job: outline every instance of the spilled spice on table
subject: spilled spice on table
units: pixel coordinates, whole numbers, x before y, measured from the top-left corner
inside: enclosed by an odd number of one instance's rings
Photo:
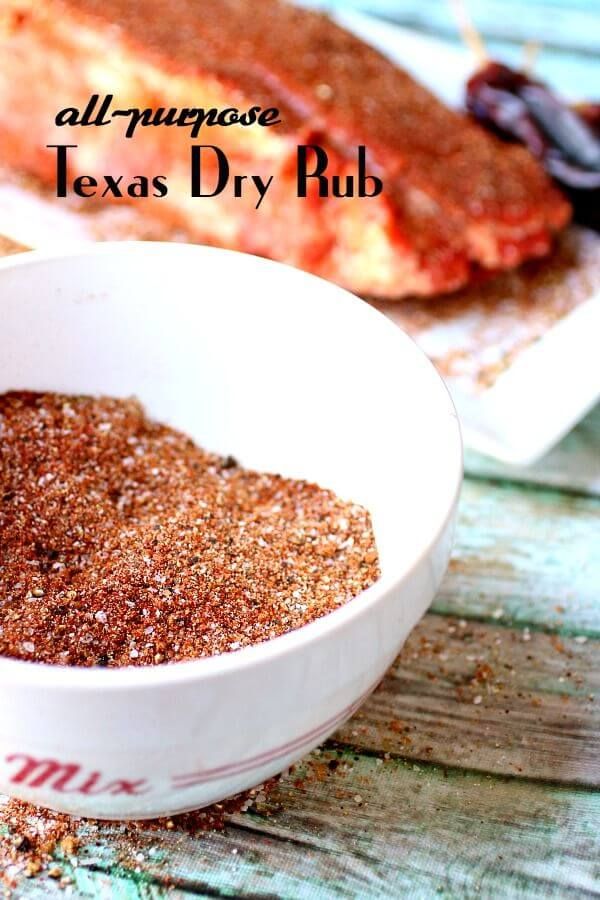
[[[100,833],[111,831],[111,848],[123,866],[136,866],[146,859],[148,837],[152,835],[152,847],[155,857],[163,847],[166,833],[170,834],[169,845],[171,849],[173,840],[223,830],[230,816],[263,804],[279,778],[272,778],[255,788],[205,808],[179,815],[148,820],[103,822],[99,820],[85,819],[37,807],[16,799],[7,799],[0,807],[0,892],[3,887],[8,896],[22,878],[48,876],[65,888],[73,882],[71,871],[79,866],[86,867],[89,848]]]

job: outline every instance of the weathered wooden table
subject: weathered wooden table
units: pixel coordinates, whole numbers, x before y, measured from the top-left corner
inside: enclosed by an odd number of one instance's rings
[[[164,897],[323,898],[536,897],[599,896],[600,885],[600,407],[539,466],[524,472],[501,469],[479,458],[469,456],[453,560],[438,597],[375,694],[335,736],[277,785],[266,801],[230,819],[224,831],[191,836],[176,829],[139,835],[126,855],[116,826],[106,826],[82,844],[76,866],[61,859],[62,871],[74,880],[67,890],[78,897],[147,899]],[[20,882],[14,896],[33,898],[65,897],[65,889],[46,876]]]

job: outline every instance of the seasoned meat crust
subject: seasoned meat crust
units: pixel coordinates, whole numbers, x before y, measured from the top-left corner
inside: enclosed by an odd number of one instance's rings
[[[523,148],[503,144],[461,114],[451,111],[388,59],[322,15],[273,0],[65,0],[8,0],[0,17],[0,132],[3,159],[48,181],[54,179],[54,156],[44,145],[56,142],[78,144],[72,174],[167,173],[171,186],[168,197],[148,202],[159,215],[191,228],[197,239],[281,259],[332,279],[360,293],[392,298],[440,293],[466,284],[478,268],[504,269],[549,251],[553,234],[569,221],[570,207],[533,158]],[[211,128],[200,133],[204,142],[221,145],[241,173],[275,174],[273,186],[257,211],[254,199],[233,199],[230,195],[192,200],[189,195],[189,138],[184,129],[147,128],[128,141],[114,124],[105,128],[54,128],[54,116],[61,106],[84,106],[91,93],[113,93],[118,107],[197,106],[278,106],[284,123],[270,128]],[[354,147],[366,144],[370,169],[384,180],[383,194],[373,199],[297,199],[293,165],[297,143],[318,142],[327,149],[332,173],[354,170]]]

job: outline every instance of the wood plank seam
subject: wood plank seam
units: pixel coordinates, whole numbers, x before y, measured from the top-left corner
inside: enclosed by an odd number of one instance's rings
[[[600,631],[583,628],[576,628],[569,626],[545,625],[538,622],[502,620],[492,615],[465,612],[460,614],[460,618],[470,623],[483,624],[505,629],[507,631],[522,631],[526,630],[533,634],[534,633],[581,639],[596,641],[600,640]],[[457,619],[457,614],[453,610],[437,607],[435,598],[426,615],[437,617],[441,619]]]
[[[328,739],[321,745],[321,749],[355,754],[357,758],[361,757],[377,760],[393,760],[412,765],[417,761],[420,769],[447,775],[468,775],[489,778],[500,783],[508,783],[512,782],[551,787],[563,791],[568,794],[575,790],[596,794],[600,793],[598,787],[584,782],[565,782],[560,780],[506,772],[501,774],[481,768],[453,765],[441,765],[422,756],[409,756],[395,751],[371,750],[360,747],[350,742],[333,737]]]

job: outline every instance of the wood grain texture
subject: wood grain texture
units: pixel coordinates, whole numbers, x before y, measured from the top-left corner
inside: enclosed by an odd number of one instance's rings
[[[295,839],[334,853],[341,864],[345,855],[356,863],[355,871],[369,887],[369,896],[432,896],[439,893],[455,896],[562,896],[574,888],[591,891],[597,888],[596,858],[597,824],[600,797],[587,791],[566,791],[547,785],[531,785],[512,779],[500,779],[398,762],[378,764],[377,760],[344,754],[350,773],[314,781],[309,771],[307,783],[297,789],[287,779],[272,800],[282,803],[283,811],[260,825],[265,832],[286,836],[292,831]],[[359,881],[354,896],[365,896]],[[302,802],[302,816],[298,816],[296,798]]]
[[[466,480],[462,491],[456,540],[450,567],[432,607],[435,612],[560,632],[564,634],[598,636],[600,627],[599,594],[600,586],[600,499],[547,490],[519,489],[510,484]]]
[[[87,847],[79,856],[79,866],[70,870],[79,896],[108,898],[205,897],[284,898],[315,900],[332,898],[449,897],[530,898],[597,897],[598,823],[600,796],[595,793],[392,760],[385,761],[345,752],[327,751],[310,757],[296,772],[284,778],[260,813],[237,815],[225,832],[194,838],[180,833],[141,834],[135,846],[138,862],[123,855],[117,829],[107,826],[101,842]],[[41,897],[65,896],[46,878],[24,884],[20,896]]]
[[[419,624],[381,686],[353,720],[339,731],[335,739],[372,752],[383,749],[403,756],[493,772],[518,774],[529,778],[598,785],[600,780],[600,607],[600,500],[557,491],[516,489],[512,484],[466,481],[463,490],[453,559],[430,614]],[[463,619],[447,619],[448,613]]]
[[[574,640],[536,632],[522,631],[429,615],[417,626],[398,659],[374,695],[363,706],[359,713],[336,733],[334,740],[371,753],[386,752],[409,759],[423,760],[451,766],[558,782],[600,786],[600,672],[596,663],[600,655],[600,643]]]

